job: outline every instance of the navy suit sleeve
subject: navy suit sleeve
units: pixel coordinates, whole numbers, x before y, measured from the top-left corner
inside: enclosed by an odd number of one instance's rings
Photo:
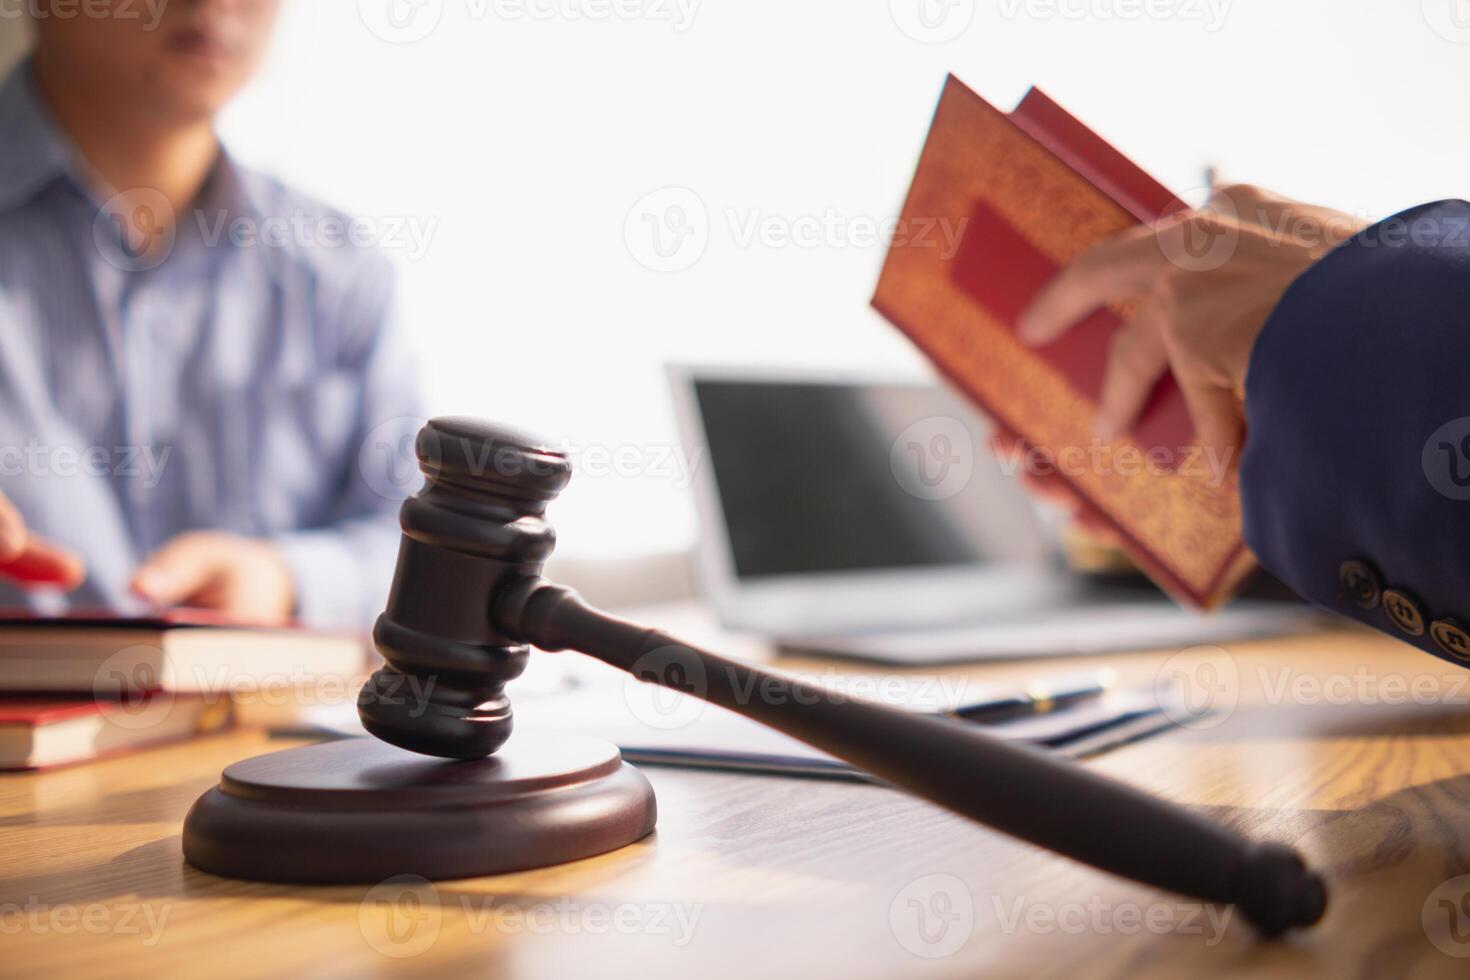
[[[1470,204],[1455,200],[1423,205],[1373,225],[1320,260],[1291,284],[1254,344],[1246,384],[1248,435],[1241,473],[1246,540],[1265,566],[1310,601],[1403,639],[1449,661],[1470,667],[1470,485]]]

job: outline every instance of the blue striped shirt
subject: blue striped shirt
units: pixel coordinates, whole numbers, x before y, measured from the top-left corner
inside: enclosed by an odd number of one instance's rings
[[[412,364],[392,323],[393,268],[378,251],[354,239],[350,219],[231,161],[223,151],[194,205],[173,223],[157,222],[162,246],[140,254],[130,250],[108,211],[108,198],[39,98],[24,64],[0,88],[0,490],[14,502],[32,529],[78,551],[89,563],[86,583],[64,599],[24,592],[0,582],[0,605],[54,612],[57,606],[133,608],[127,585],[139,562],[172,537],[192,529],[215,529],[271,540],[280,547],[293,576],[301,619],[317,624],[363,625],[381,608],[397,547],[396,504],[419,480],[400,460],[404,438],[421,420]]]

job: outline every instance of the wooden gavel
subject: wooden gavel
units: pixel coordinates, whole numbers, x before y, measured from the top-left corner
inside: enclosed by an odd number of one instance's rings
[[[430,420],[417,436],[416,451],[427,484],[401,508],[403,539],[388,605],[374,628],[374,641],[388,665],[374,674],[359,696],[359,716],[373,736],[409,750],[443,758],[474,759],[491,756],[510,735],[513,717],[503,686],[522,672],[531,645],[546,651],[576,650],[652,682],[698,697],[804,741],[897,787],[995,829],[1119,876],[1203,900],[1236,904],[1259,931],[1271,935],[1319,921],[1326,907],[1323,881],[1287,845],[1253,842],[1203,817],[1046,752],[987,735],[976,726],[835,695],[827,689],[712,654],[590,607],[574,592],[541,579],[541,570],[556,541],[543,512],[571,478],[566,456],[526,433],[465,418]]]

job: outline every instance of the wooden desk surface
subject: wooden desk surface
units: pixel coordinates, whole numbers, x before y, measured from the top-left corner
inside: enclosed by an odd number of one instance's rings
[[[189,805],[233,759],[290,745],[247,731],[50,773],[0,776],[0,973],[9,976],[366,976],[433,973],[504,977],[629,976],[858,978],[1012,976],[1041,977],[1464,977],[1470,962],[1470,876],[1470,827],[1470,674],[1367,633],[1351,632],[1230,646],[1228,657],[1186,662],[1155,653],[1108,658],[1130,680],[1185,668],[1228,708],[1214,727],[1176,730],[1108,754],[1091,765],[1208,813],[1254,836],[1294,841],[1329,878],[1332,904],[1321,926],[1281,942],[1260,942],[1225,909],[1200,907],[1054,858],[883,788],[813,780],[648,768],[662,811],[653,837],[612,855],[536,872],[404,888],[264,886],[215,878],[182,865],[179,827]],[[988,680],[1032,675],[1035,663],[969,668],[962,674]],[[1059,670],[1099,666],[1094,659],[1046,664]]]

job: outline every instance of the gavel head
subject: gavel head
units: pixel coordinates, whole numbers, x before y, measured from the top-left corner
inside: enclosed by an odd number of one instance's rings
[[[403,536],[387,607],[375,624],[372,640],[388,664],[373,675],[359,694],[358,707],[363,726],[374,736],[411,751],[448,758],[475,759],[492,755],[511,734],[512,714],[503,686],[524,671],[528,650],[496,628],[491,611],[495,597],[510,581],[537,575],[556,544],[554,531],[543,517],[546,506],[567,485],[571,470],[566,456],[527,433],[466,418],[431,419],[416,437],[415,452],[427,482],[421,491],[404,502],[399,515]]]

